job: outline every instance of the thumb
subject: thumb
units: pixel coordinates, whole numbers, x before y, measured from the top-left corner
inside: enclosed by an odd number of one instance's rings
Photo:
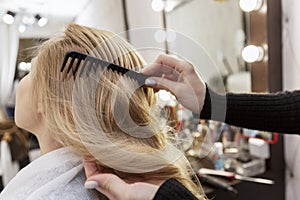
[[[121,199],[122,195],[124,194],[128,187],[128,184],[114,174],[107,174],[103,173],[105,174],[99,174],[92,176],[86,181],[85,186],[88,189],[96,189],[105,195],[110,199]]]
[[[145,80],[145,85],[151,87],[155,89],[162,89],[167,90],[171,92],[176,95],[176,90],[181,83],[169,80],[165,78],[157,77],[150,77]]]

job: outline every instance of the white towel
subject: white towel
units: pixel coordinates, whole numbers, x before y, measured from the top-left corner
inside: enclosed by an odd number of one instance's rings
[[[84,188],[85,176],[81,157],[72,152],[71,148],[61,148],[46,154],[38,158],[20,171],[15,177],[4,189],[0,195],[0,200],[78,200],[90,200],[107,199],[95,190],[88,190]]]

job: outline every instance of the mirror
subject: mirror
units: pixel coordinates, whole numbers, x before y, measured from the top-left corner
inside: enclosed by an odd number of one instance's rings
[[[214,62],[218,69],[222,78],[218,79],[219,74],[212,74],[206,81],[214,88],[218,90],[221,84],[217,80],[223,80],[227,91],[242,91],[244,92],[251,91],[251,78],[246,65],[241,56],[242,49],[244,48],[246,41],[245,18],[244,12],[241,9],[238,1],[201,1],[194,0],[190,1],[166,1],[165,24],[166,28],[172,29],[185,35],[193,40],[194,42],[203,47]],[[184,51],[189,51],[189,45],[178,43],[174,44],[170,39],[167,45],[169,51],[181,49]],[[196,65],[203,63],[193,63]],[[170,8],[167,10],[168,4]],[[171,8],[171,4],[174,6]]]

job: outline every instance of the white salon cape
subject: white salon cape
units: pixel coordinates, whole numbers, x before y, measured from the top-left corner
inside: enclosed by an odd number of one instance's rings
[[[81,157],[76,154],[69,148],[61,148],[43,155],[32,162],[18,173],[9,183],[0,194],[0,200],[91,200],[106,199],[105,197],[95,190],[89,190],[84,187],[84,183],[86,179],[84,171]]]

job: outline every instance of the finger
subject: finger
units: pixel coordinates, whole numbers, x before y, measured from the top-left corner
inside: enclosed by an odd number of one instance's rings
[[[96,164],[93,162],[86,159],[84,159],[83,164],[84,162],[84,166],[86,177],[89,178],[91,176],[96,174],[100,172],[99,171]]]
[[[161,74],[173,74],[175,70],[169,66],[167,66],[160,64],[155,63],[153,64],[152,64],[146,67],[141,70],[141,73],[148,75],[155,76],[159,77],[163,75]]]
[[[134,194],[135,196],[134,200],[135,199],[138,200],[142,200],[153,199],[159,188],[159,186],[154,184],[145,183],[139,182],[140,183],[135,183],[130,186],[128,193],[130,194]]]
[[[89,178],[88,179],[86,183],[87,183],[90,181],[95,181],[97,182],[99,187],[95,188],[104,194],[111,199],[121,199],[122,195],[124,195],[129,186],[128,184],[114,174],[109,174],[105,173],[107,174],[99,174],[92,176]]]
[[[161,54],[157,59],[155,62],[155,63],[162,64],[164,66],[168,66],[174,69],[179,72],[181,72],[185,69],[185,65],[189,64],[187,63],[189,62],[183,61],[183,60],[170,55],[165,54]]]
[[[147,79],[146,79],[145,83],[146,85],[155,89],[162,89],[167,90],[174,94],[176,97],[176,90],[182,83],[169,80],[165,78],[155,77],[151,77]]]
[[[162,77],[172,81],[177,81],[180,75],[181,74],[176,73],[178,74],[163,74]]]

